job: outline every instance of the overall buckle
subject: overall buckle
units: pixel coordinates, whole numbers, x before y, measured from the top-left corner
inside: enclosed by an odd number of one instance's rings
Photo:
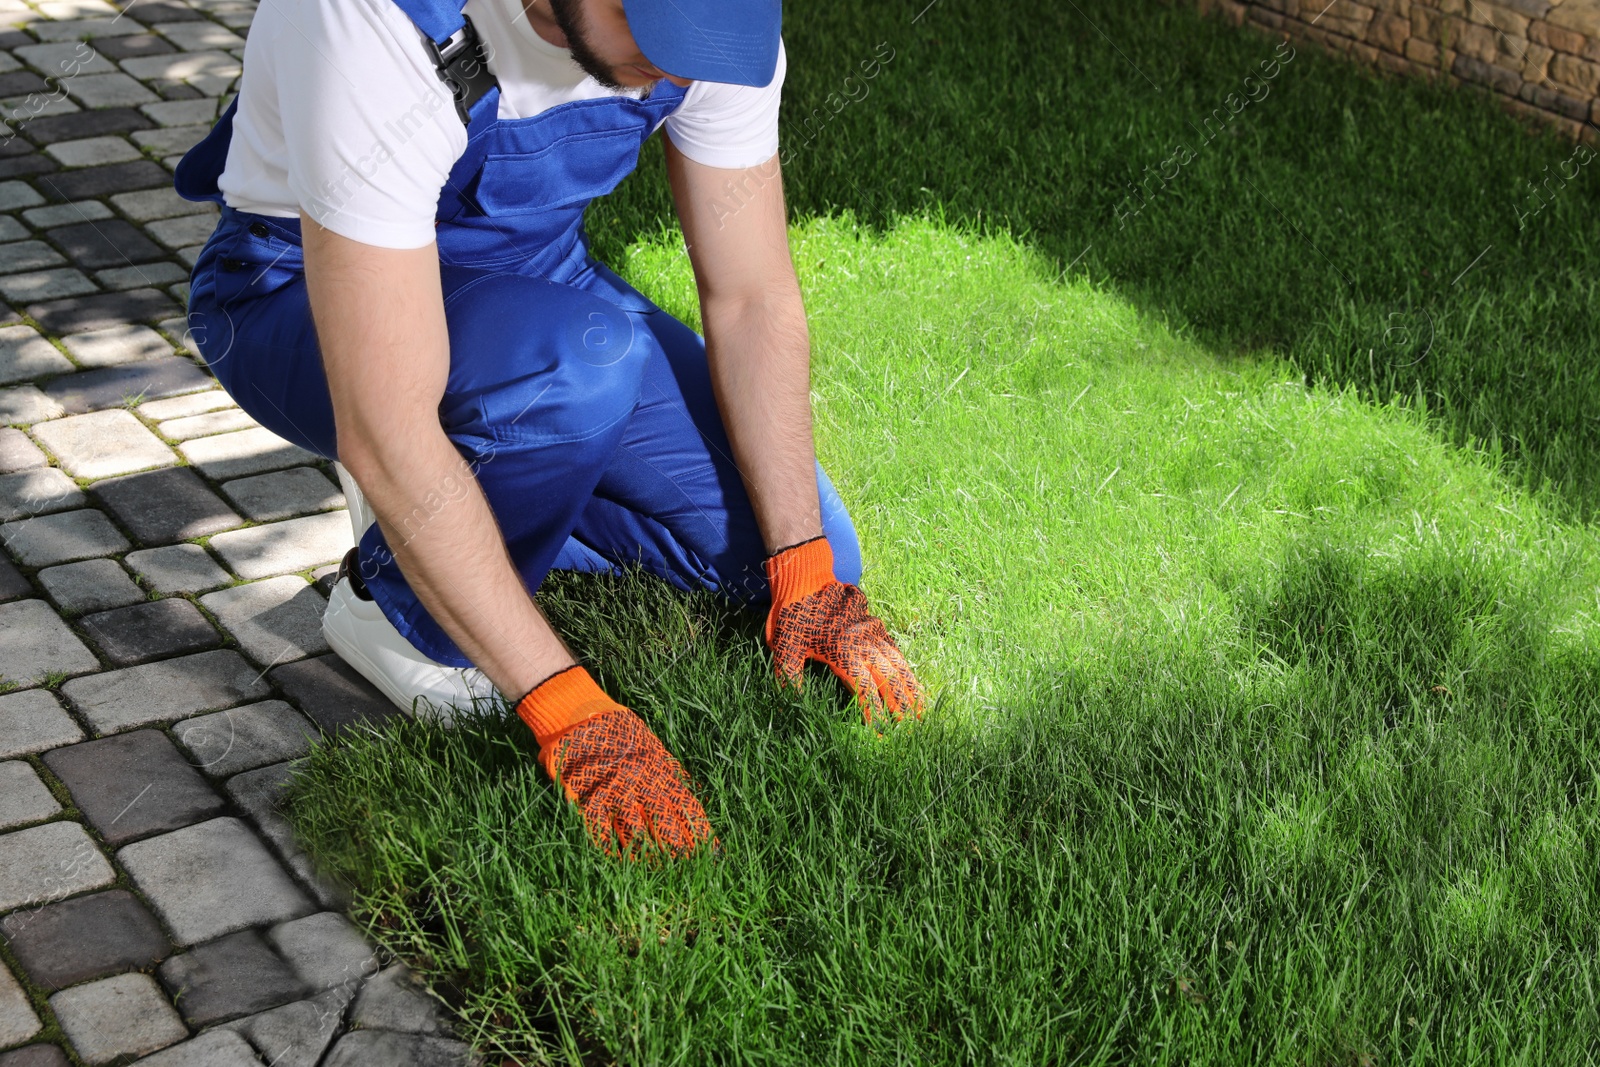
[[[441,47],[425,33],[421,35],[435,65],[438,76],[450,89],[459,116],[464,125],[470,125],[470,108],[498,84],[495,76],[489,71],[482,41],[470,19],[463,12],[464,25],[447,39]]]

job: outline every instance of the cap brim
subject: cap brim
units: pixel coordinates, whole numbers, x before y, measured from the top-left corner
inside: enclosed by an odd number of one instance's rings
[[[781,0],[624,0],[624,14],[641,52],[655,66],[671,75],[686,79],[763,87],[770,83],[776,70],[781,32]]]

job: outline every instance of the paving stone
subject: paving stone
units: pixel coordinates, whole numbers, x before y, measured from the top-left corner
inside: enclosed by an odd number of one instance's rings
[[[149,33],[104,39],[96,44],[97,51],[103,56],[113,60],[149,55],[165,54],[175,51],[174,47],[164,39],[154,34]]]
[[[109,1064],[125,1056],[142,1056],[160,1050],[188,1036],[186,1028],[158,985],[149,975],[135,973],[114,976],[55,993],[48,1000],[67,1038],[84,1062],[93,1065]]]
[[[33,328],[25,325],[0,327],[0,382],[15,382],[46,375],[63,373],[74,369],[71,363]]]
[[[113,219],[80,223],[51,230],[45,235],[65,252],[75,265],[88,270],[130,265],[163,258],[166,253],[126,220]]]
[[[0,679],[27,686],[40,684],[53,674],[79,674],[97,669],[98,661],[46,603],[40,600],[25,600],[0,605]]]
[[[42,229],[47,229],[71,223],[95,221],[112,217],[112,211],[98,200],[87,200],[28,209],[22,213],[29,225]]]
[[[95,49],[83,47],[84,43],[75,41],[24,46],[13,50],[13,55],[47,75],[65,78],[81,74],[91,74],[111,72],[118,69],[112,62],[98,53]]]
[[[0,911],[51,901],[86,890],[108,886],[114,879],[113,869],[81,825],[67,821],[56,821],[0,835]]]
[[[88,108],[120,106],[131,106],[154,101],[160,98],[125,72],[110,73],[78,76],[64,83],[73,99]],[[125,68],[128,63],[146,62],[149,60],[131,59],[122,61]],[[160,59],[165,57],[148,57],[152,59]]]
[[[186,317],[176,317],[158,322],[157,327],[177,344],[198,360],[200,356],[200,351],[194,337],[194,331],[190,326]]]
[[[324,909],[344,908],[348,906],[345,892],[329,880],[322,878],[296,839],[292,827],[279,810],[295,765],[286,761],[235,775],[225,783],[226,790],[238,806],[245,811],[281,859],[315,892],[318,902]]]
[[[69,268],[57,268],[0,276],[0,295],[14,302],[45,300],[88,293],[94,290],[94,284],[78,270]]]
[[[12,388],[0,390],[0,423],[19,424],[30,424],[58,417],[63,413],[63,409],[33,385],[22,385]]]
[[[68,417],[38,425],[33,429],[36,438],[54,453],[63,468],[77,477],[101,478],[151,467],[176,465],[177,457],[131,413],[124,410],[112,409]]]
[[[386,1067],[475,1067],[482,1062],[466,1044],[444,1038],[368,1030],[352,1032],[342,1036],[324,1061],[324,1067],[371,1067],[380,1063]]]
[[[120,607],[147,600],[146,593],[137,587],[118,563],[110,559],[93,559],[44,569],[38,572],[37,576],[45,591],[61,610],[75,615]]]
[[[116,554],[130,546],[102,513],[88,508],[9,522],[0,526],[0,541],[23,566],[41,567],[88,557]]]
[[[272,951],[256,932],[246,929],[200,946],[186,953],[169,958],[158,968],[161,981],[174,996],[180,1013],[191,1027],[199,1028],[267,1010],[296,1000],[311,992],[284,961]]]
[[[80,372],[56,378],[45,385],[43,391],[70,412],[79,413],[214,387],[215,379],[188,359],[175,356],[140,363]]]
[[[35,271],[41,268],[59,266],[67,262],[57,251],[40,240],[23,240],[0,245],[0,273],[15,273],[25,271]]]
[[[267,675],[281,689],[325,732],[336,734],[356,725],[366,723],[379,726],[392,716],[402,713],[381,692],[334,653],[273,668]]]
[[[128,970],[148,969],[172,951],[170,943],[149,911],[128,890],[114,889],[13,913],[0,920],[0,936],[4,937],[29,978],[49,991]]]
[[[236,1032],[245,1037],[263,1059],[274,1067],[317,1067],[325,1050],[342,1028],[344,1010],[353,995],[353,988],[341,986],[326,991],[311,999],[299,1001],[222,1025],[224,1029]]]
[[[177,264],[163,261],[115,268],[97,272],[94,277],[104,287],[115,290],[168,284],[174,281],[188,278],[190,272]]]
[[[267,521],[287,518],[344,506],[345,500],[338,487],[318,470],[307,466],[228,482],[222,486],[223,492],[251,520]]]
[[[178,48],[188,52],[198,52],[208,49],[224,50],[243,47],[245,42],[243,38],[223,27],[208,21],[189,21],[171,24],[154,24],[150,27],[175,44]]]
[[[121,608],[83,617],[80,622],[88,637],[111,663],[122,666],[157,658],[218,647],[222,642],[221,636],[193,604],[181,598],[170,598]]]
[[[256,836],[240,820],[224,817],[131,844],[117,852],[118,859],[181,945],[191,945],[256,925],[279,922],[310,913],[314,908]]]
[[[331,564],[310,571],[312,584],[325,598],[330,597],[338,578],[339,566]]]
[[[45,329],[58,336],[119,325],[128,322],[155,322],[184,312],[169,296],[155,289],[143,289],[111,293],[101,293],[30,306],[25,311]]]
[[[27,1046],[12,1052],[0,1054],[0,1067],[71,1067],[70,1063],[58,1045],[41,1043]]]
[[[166,291],[176,300],[181,304],[185,306],[188,304],[191,287],[189,282],[185,281],[169,286]],[[191,267],[194,261],[194,259],[189,261]]]
[[[280,925],[267,933],[267,940],[283,957],[305,985],[312,990],[323,990],[346,984],[353,989],[363,980],[376,974],[380,967],[378,951],[366,942],[359,930],[340,913],[325,911]]]
[[[193,464],[209,477],[220,480],[314,462],[319,458],[262,427],[193,440],[179,446],[179,450]]]
[[[45,174],[58,170],[58,165],[52,160],[40,153],[21,153],[0,151],[0,178],[11,178]],[[0,101],[0,119],[15,126],[19,121],[14,110],[7,107],[4,101]]]
[[[418,983],[403,964],[395,963],[386,968],[363,985],[357,994],[351,1014],[351,1027],[419,1034],[447,1034],[449,1030],[441,1004]]]
[[[70,335],[63,342],[71,356],[81,365],[87,367],[101,367],[141,361],[173,354],[171,344],[151,327],[135,324],[122,325]]]
[[[10,601],[25,596],[32,595],[32,588],[27,579],[20,574],[12,563],[3,556],[0,556],[0,602]]]
[[[219,117],[226,103],[210,99],[163,102],[143,105],[140,111],[161,126],[173,126],[197,124],[212,125]]]
[[[169,0],[143,0],[135,5],[125,8],[125,13],[148,25],[205,18],[202,14],[187,5]]]
[[[261,664],[277,664],[300,659],[328,651],[328,645],[322,634],[321,622],[326,603],[306,581],[296,576],[284,576],[227,588],[200,598],[200,602],[238,642],[241,651]]]
[[[238,653],[230,650],[215,650],[79,678],[64,682],[61,692],[78,707],[91,727],[101,735],[137,726],[176,721],[202,711],[217,710],[268,696],[268,688],[257,669],[250,666]]]
[[[232,579],[209,555],[202,546],[183,544],[129,553],[125,558],[128,566],[158,592],[170,594],[203,592],[229,583]]]
[[[11,472],[42,467],[48,463],[47,459],[20,430],[4,429],[0,431],[0,471]]]
[[[48,789],[40,780],[30,764],[21,760],[0,761],[0,830],[13,828],[42,820],[58,813],[62,809]]]
[[[171,175],[157,164],[148,160],[133,161],[55,173],[35,179],[39,188],[54,200],[65,201],[97,198],[131,190],[163,186],[171,183]],[[98,75],[94,78],[123,78],[125,75]],[[146,96],[153,99],[153,94],[139,87]],[[86,79],[78,79],[77,85]]]
[[[29,71],[18,70],[0,75],[0,94],[8,97],[24,94],[49,92],[50,86],[39,75]]]
[[[166,55],[131,58],[121,62],[122,68],[135,78],[185,81],[202,88],[215,87],[209,95],[223,91],[240,72],[241,66],[239,59],[222,51],[187,52],[183,51]]]
[[[314,566],[340,559],[353,543],[348,515],[342,512],[330,512],[218,534],[211,538],[210,545],[239,577],[252,579],[307,570]],[[1,538],[7,527],[0,527]]]
[[[44,199],[27,183],[19,181],[0,182],[0,211],[10,211],[44,203]]]
[[[225,1029],[206,1033],[187,1041],[172,1046],[139,1061],[140,1067],[261,1067],[261,1063],[248,1043],[236,1033]]]
[[[14,241],[29,238],[30,234],[27,228],[13,216],[0,216],[0,241]]]
[[[47,690],[32,690],[0,696],[0,757],[8,758],[42,751],[81,740],[84,733],[61,707],[57,697]]]
[[[216,206],[209,202],[198,202],[185,199],[172,188],[161,188],[115,195],[110,198],[113,206],[139,223],[191,214],[205,213],[218,214]],[[183,131],[198,130],[209,130],[209,126],[187,126],[176,128]],[[147,131],[149,136],[154,136],[168,131]],[[147,134],[140,134],[141,140]]]
[[[42,1028],[42,1024],[30,1004],[26,993],[4,964],[0,962],[0,1046],[13,1045],[32,1037]]]
[[[210,129],[209,124],[197,124],[186,126],[166,127],[138,132],[132,135],[132,140],[141,148],[153,150],[162,154],[185,153],[206,136]],[[202,207],[200,202],[189,202],[196,211],[178,212],[173,214],[192,214]],[[215,204],[207,203],[214,213],[217,209]]]
[[[95,483],[92,492],[142,545],[155,546],[209,535],[240,524],[242,520],[189,468],[171,468]]]
[[[44,762],[69,790],[78,809],[109,845],[116,847],[136,839],[194,824],[222,813],[224,802],[162,732],[144,729],[56,749],[44,754]]]
[[[124,138],[110,135],[55,143],[46,146],[44,152],[66,167],[80,167],[123,162],[144,158],[140,150]]]
[[[155,125],[152,119],[133,108],[101,109],[41,117],[28,124],[25,129],[26,135],[41,143],[50,143],[106,135],[125,134],[150,128]],[[103,45],[96,44],[96,50],[104,51]],[[30,203],[41,203],[41,199],[35,199]]]
[[[256,423],[249,415],[236,407],[232,407],[212,412],[168,420],[159,424],[156,429],[164,437],[179,441],[255,427]]]
[[[49,19],[90,18],[104,16],[115,16],[120,13],[113,5],[102,0],[42,0],[34,5]]]
[[[44,467],[0,476],[0,520],[12,520],[86,505],[87,501],[75,482],[56,468]]]
[[[195,717],[176,724],[173,731],[179,742],[189,751],[192,764],[211,776],[224,777],[272,763],[295,759],[307,754],[316,735],[315,726],[284,701],[273,700]]]
[[[150,236],[168,248],[177,249],[203,244],[209,239],[216,227],[218,218],[209,214],[192,214],[179,217],[146,223],[145,230]]]

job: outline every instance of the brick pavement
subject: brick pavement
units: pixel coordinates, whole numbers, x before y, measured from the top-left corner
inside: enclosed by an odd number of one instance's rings
[[[471,1063],[470,1049],[450,1036],[445,1012],[341,915],[339,891],[316,875],[274,802],[319,733],[392,714],[382,697],[328,652],[318,625],[333,564],[351,541],[342,495],[328,466],[256,425],[217,387],[184,334],[188,271],[215,222],[215,208],[182,200],[171,189],[171,169],[226,105],[238,79],[253,0],[0,0],[0,331],[0,722],[0,1067],[140,1063],[158,1067],[425,1065]]]

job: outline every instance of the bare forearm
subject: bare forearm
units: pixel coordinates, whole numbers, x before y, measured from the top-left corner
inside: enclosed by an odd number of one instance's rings
[[[712,301],[703,307],[713,387],[736,461],[769,552],[818,536],[822,532],[810,402],[809,337],[799,292],[785,287],[759,300],[722,304]]]

